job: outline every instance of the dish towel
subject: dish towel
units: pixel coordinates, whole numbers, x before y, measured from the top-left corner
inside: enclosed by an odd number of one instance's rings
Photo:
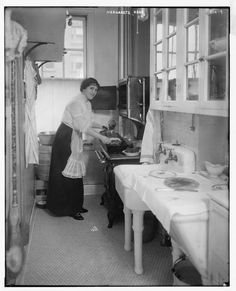
[[[35,105],[37,84],[36,77],[37,74],[32,66],[31,61],[27,59],[25,63],[24,74],[25,89],[26,93],[25,114],[25,147],[26,163],[26,167],[28,167],[28,164],[39,164],[38,141],[36,124]]]
[[[160,112],[149,109],[148,114],[147,112],[146,124],[145,128],[141,147],[141,151],[140,162],[143,163],[155,163],[155,152],[157,151],[159,143],[162,141],[161,125],[161,121]]]

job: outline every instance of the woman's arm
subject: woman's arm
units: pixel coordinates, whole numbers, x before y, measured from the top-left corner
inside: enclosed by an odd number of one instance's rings
[[[92,125],[92,129],[93,128],[103,129],[103,125],[102,125],[96,121],[93,121]]]
[[[104,144],[108,144],[112,142],[113,140],[117,140],[117,138],[109,138],[97,132],[97,131],[90,127],[91,128],[88,128],[85,132],[85,133],[90,135],[101,140]]]

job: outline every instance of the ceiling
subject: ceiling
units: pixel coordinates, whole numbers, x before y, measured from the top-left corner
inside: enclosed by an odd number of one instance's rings
[[[35,45],[40,42],[45,42],[49,44],[44,45],[40,45],[32,50],[29,55],[33,60],[38,61],[60,61],[62,60],[64,45],[64,31],[66,20],[66,8],[48,7],[8,7],[12,12],[11,19],[17,22],[23,26],[27,30],[28,36],[28,45],[26,49],[26,53]]]

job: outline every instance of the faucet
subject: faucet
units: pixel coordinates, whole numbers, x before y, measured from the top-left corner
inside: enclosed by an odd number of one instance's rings
[[[169,161],[173,160],[177,162],[178,160],[176,153],[175,155],[173,154],[171,149],[170,149],[168,158],[165,160],[166,165],[168,162]]]
[[[160,162],[160,156],[163,152],[164,155],[166,155],[166,150],[163,146],[162,143],[160,143],[158,149],[155,154],[156,162],[157,163],[159,164]]]
[[[163,146],[161,142],[159,145],[158,151],[161,155],[162,152],[165,156],[166,154],[166,150]]]

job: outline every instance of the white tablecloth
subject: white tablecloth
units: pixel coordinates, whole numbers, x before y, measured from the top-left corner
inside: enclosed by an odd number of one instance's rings
[[[198,192],[184,191],[185,192],[170,190],[164,183],[164,179],[153,177],[148,175],[151,170],[158,169],[158,165],[121,165],[115,168],[115,174],[122,176],[123,182],[128,188],[132,188],[136,191],[138,195],[146,204],[162,224],[169,233],[171,219],[175,214],[186,215],[200,214],[208,211],[208,199],[207,192],[211,191],[212,182],[197,174],[188,174],[178,173],[176,177],[184,177],[193,179],[199,182],[200,184]]]

